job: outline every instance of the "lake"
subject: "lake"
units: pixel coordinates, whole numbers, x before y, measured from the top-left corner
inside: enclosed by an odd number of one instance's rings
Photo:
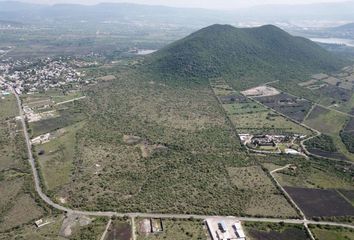
[[[354,47],[354,39],[349,39],[333,38],[311,38],[309,39],[315,42],[323,43],[334,44],[341,44],[346,45],[352,47]]]

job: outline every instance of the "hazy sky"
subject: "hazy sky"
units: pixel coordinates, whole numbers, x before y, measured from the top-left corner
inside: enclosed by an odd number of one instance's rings
[[[346,0],[21,0],[24,1],[40,3],[47,3],[51,4],[56,3],[74,3],[89,4],[93,4],[101,2],[127,2],[144,4],[161,5],[173,6],[184,7],[212,8],[225,9],[245,7],[253,6],[257,5],[274,4],[304,4],[324,2],[342,2]]]

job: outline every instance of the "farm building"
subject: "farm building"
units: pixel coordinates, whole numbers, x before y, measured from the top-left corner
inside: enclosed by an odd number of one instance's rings
[[[245,234],[242,228],[241,222],[234,218],[209,218],[205,220],[209,233],[212,240],[245,240],[246,238]]]

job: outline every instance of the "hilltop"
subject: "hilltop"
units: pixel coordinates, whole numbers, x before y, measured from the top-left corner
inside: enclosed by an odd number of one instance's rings
[[[147,66],[155,72],[167,76],[181,76],[186,79],[191,78],[207,78],[223,76],[234,80],[234,85],[246,85],[278,79],[280,80],[301,79],[310,73],[334,71],[343,66],[343,61],[308,39],[293,36],[277,27],[270,25],[254,28],[236,28],[229,25],[213,25],[196,32],[183,39],[176,42],[147,57]]]

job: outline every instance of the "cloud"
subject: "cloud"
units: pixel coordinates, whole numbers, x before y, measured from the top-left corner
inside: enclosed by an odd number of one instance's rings
[[[125,2],[142,4],[157,5],[163,5],[181,7],[209,8],[216,9],[225,9],[240,8],[254,6],[258,5],[275,4],[305,4],[325,2],[343,2],[346,0],[217,0],[219,1],[211,0],[23,0],[23,1],[39,3],[47,4],[64,3],[94,4],[102,2]]]

